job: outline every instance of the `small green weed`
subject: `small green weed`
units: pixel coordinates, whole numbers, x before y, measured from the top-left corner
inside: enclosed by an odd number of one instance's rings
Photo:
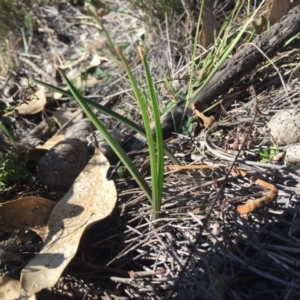
[[[0,190],[2,191],[6,189],[11,182],[15,182],[25,178],[29,175],[25,168],[26,163],[26,159],[22,159],[22,161],[18,161],[18,152],[14,151],[7,153],[1,158],[0,163]]]
[[[259,152],[260,158],[260,162],[264,163],[268,163],[268,162],[272,161],[279,152],[279,151],[276,144],[275,145],[274,143],[273,148],[268,149],[264,148],[261,148]]]
[[[123,63],[132,87],[134,95],[140,107],[145,128],[141,128],[131,121],[111,110],[82,97],[82,96],[60,69],[60,72],[70,92],[65,91],[47,84],[35,79],[34,81],[55,91],[74,98],[79,104],[110,146],[118,156],[132,176],[136,181],[152,204],[153,210],[153,219],[159,218],[159,212],[161,204],[162,196],[164,172],[164,153],[170,158],[174,164],[180,164],[176,158],[164,147],[163,139],[160,121],[160,114],[156,92],[147,61],[141,47],[137,47],[143,63],[147,85],[147,91],[146,95],[142,93],[132,73],[132,71],[120,48],[116,46],[116,51]],[[109,133],[103,123],[96,116],[90,108],[90,105],[102,112],[111,116],[122,122],[134,130],[147,137],[150,155],[150,166],[152,181],[151,188],[125,152],[121,147]],[[150,124],[150,117],[149,110],[152,112],[155,124],[155,133],[153,136]],[[148,104],[147,95],[152,102]]]
[[[108,73],[104,71],[100,68],[96,68],[95,72],[94,73],[94,77],[97,79],[107,80],[109,77]]]
[[[188,117],[186,121],[183,123],[182,128],[182,134],[188,136],[192,133],[193,127],[193,122],[194,118],[192,117]]]

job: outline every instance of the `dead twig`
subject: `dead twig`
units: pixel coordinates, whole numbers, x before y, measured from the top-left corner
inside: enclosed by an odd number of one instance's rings
[[[259,198],[252,200],[248,200],[246,204],[238,206],[237,211],[241,214],[245,214],[256,211],[258,209],[266,206],[277,199],[278,194],[278,190],[276,186],[261,179],[259,179],[251,175],[250,180],[252,181],[258,185],[265,188],[270,190],[268,194],[260,198]],[[247,173],[247,172],[244,171],[237,168],[232,168],[232,172],[238,175],[240,175],[244,177],[249,177]]]

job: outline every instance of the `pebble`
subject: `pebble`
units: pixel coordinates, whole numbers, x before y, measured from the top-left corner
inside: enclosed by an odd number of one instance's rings
[[[52,190],[57,191],[67,192],[74,182],[77,177],[87,164],[89,159],[89,155],[87,147],[84,143],[79,140],[75,139],[67,139],[57,144],[46,153],[40,160],[38,166],[39,181]]]
[[[268,124],[268,127],[270,130],[271,135],[278,146],[292,144],[300,142],[300,110],[295,108],[290,109],[283,109],[278,111],[270,120]]]
[[[300,155],[299,157],[300,149],[300,143],[295,143],[297,144],[290,145],[285,148],[286,153],[285,158],[286,162],[294,164],[299,166],[300,164]]]

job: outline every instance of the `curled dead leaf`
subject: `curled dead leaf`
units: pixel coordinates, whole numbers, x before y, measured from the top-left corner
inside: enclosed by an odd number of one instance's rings
[[[46,227],[49,216],[55,204],[55,202],[49,200],[44,198],[38,197],[26,197],[6,202],[0,204],[0,225],[4,225],[7,230],[19,229],[24,228],[28,228],[34,231],[41,236],[43,240],[45,237]]]
[[[59,126],[60,127],[64,126],[65,124],[69,122],[70,126],[82,119],[83,115],[82,111],[80,109],[74,112],[68,111],[69,110],[63,111],[64,110],[51,111],[53,118]]]
[[[19,114],[23,115],[30,114],[35,114],[42,111],[47,101],[44,87],[41,87],[38,91],[31,95],[26,103],[24,103],[17,107],[16,108]]]
[[[1,275],[0,280],[0,299],[7,300],[12,300],[21,299],[19,298],[20,294],[20,282],[14,279],[7,277],[2,277]],[[33,294],[31,297],[27,298],[27,300],[35,300],[36,298]]]
[[[48,150],[52,148],[57,144],[62,141],[66,139],[66,138],[65,134],[58,134],[60,135],[56,135],[51,138],[45,143],[41,146],[37,146],[38,149],[43,149]]]
[[[215,119],[214,116],[210,115],[212,116],[206,117],[202,112],[198,111],[195,107],[194,111],[195,115],[200,118],[203,122],[205,124],[203,124],[205,128],[209,128],[210,127],[215,123]]]
[[[37,256],[26,265],[21,274],[21,295],[27,297],[32,295],[43,289],[54,286],[59,279],[64,270],[76,253],[80,239],[85,230],[94,223],[104,218],[110,214],[115,206],[117,198],[116,188],[114,182],[107,180],[106,176],[109,164],[104,155],[97,148],[95,154],[88,164],[78,177],[73,185],[62,199],[55,206],[50,215],[48,223],[48,232],[43,249]]]

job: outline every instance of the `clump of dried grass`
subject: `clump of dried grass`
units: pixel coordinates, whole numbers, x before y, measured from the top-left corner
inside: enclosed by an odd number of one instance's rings
[[[28,51],[28,48],[34,33],[33,32],[36,28],[35,12],[39,9],[39,6],[53,4],[56,0],[30,0],[26,1],[12,0],[13,1],[6,0],[0,1],[0,48],[1,52],[0,61],[0,72],[3,76],[7,75],[8,69],[16,69],[20,64],[16,53],[21,49],[25,52]]]

